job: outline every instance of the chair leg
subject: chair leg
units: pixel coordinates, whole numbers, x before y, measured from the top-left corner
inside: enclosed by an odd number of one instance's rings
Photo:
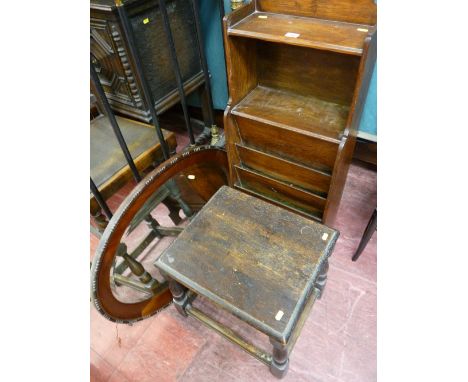
[[[377,227],[377,209],[375,209],[370,219],[362,237],[358,247],[355,254],[353,255],[352,260],[352,261],[356,261],[360,256],[369,241]]]
[[[176,182],[172,179],[166,182],[166,186],[169,190],[171,198],[176,201],[187,217],[191,217],[193,214],[193,212],[189,205],[186,204],[181,195],[181,192]]]
[[[180,207],[178,203],[170,198],[170,196],[169,196],[161,202],[168,208],[169,212],[169,216],[175,225],[178,225],[182,220],[182,219],[179,215]]]

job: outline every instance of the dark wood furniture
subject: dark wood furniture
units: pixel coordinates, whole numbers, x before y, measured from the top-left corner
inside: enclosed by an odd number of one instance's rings
[[[377,209],[375,209],[367,225],[360,242],[358,247],[355,253],[352,258],[352,261],[357,261],[369,241],[377,228]]]
[[[224,18],[224,32],[230,97],[225,115],[226,146],[230,164],[230,181],[234,187],[308,217],[332,225],[336,215],[355,145],[357,132],[376,56],[376,6],[372,0],[332,0],[324,2],[296,1],[254,0]]]
[[[270,366],[272,373],[278,377],[284,376],[288,368],[288,358],[313,303],[320,295],[325,285],[328,266],[327,260],[338,237],[338,232],[315,222],[224,185],[209,201],[187,227],[167,249],[155,263],[169,283],[176,307],[181,314],[193,316],[239,345],[245,350]],[[268,336],[273,346],[272,356],[250,344],[190,304],[197,295],[203,296]]]
[[[114,111],[126,116],[146,122],[151,120],[149,109],[144,100],[141,87],[136,74],[135,64],[122,30],[122,25],[113,0],[91,0],[90,42],[91,54],[107,97]],[[169,49],[157,0],[129,0],[124,2],[127,9],[143,69],[155,102],[155,109],[159,115],[180,100],[176,80],[171,62]],[[181,72],[185,93],[189,94],[205,83],[198,50],[194,17],[191,2],[183,0],[167,0],[166,4]]]
[[[325,286],[329,258],[338,237],[338,232],[310,219],[227,186],[229,174],[228,156],[223,149],[207,146],[189,148],[164,162],[137,185],[123,202],[106,229],[93,261],[91,271],[91,296],[97,310],[109,320],[121,323],[130,323],[147,318],[165,308],[173,299],[179,312],[196,318],[269,366],[272,373],[279,378],[285,375],[289,364],[289,355],[294,346],[303,325],[316,299],[320,297]],[[180,185],[183,180],[204,206],[185,228],[147,225],[142,232],[143,217],[152,214],[148,204],[153,196],[172,181]],[[269,337],[273,347],[272,354],[255,346],[193,305],[197,296],[204,296]],[[143,261],[147,264],[152,251],[141,257],[141,245],[132,240],[131,230],[137,230],[148,246],[158,235],[178,235],[157,260],[152,270],[143,266]],[[114,273],[116,268],[127,266],[132,271],[124,275]],[[154,251],[156,258],[161,252]],[[133,294],[143,292],[144,296]]]

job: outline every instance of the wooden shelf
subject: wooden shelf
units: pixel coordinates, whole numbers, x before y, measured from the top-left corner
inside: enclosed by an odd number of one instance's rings
[[[340,136],[343,132],[345,127],[349,111],[349,107],[321,100],[315,97],[300,95],[292,92],[261,86],[257,86],[232,110],[232,114],[246,118],[252,119],[279,127],[309,135],[321,139],[338,144],[340,143]]]
[[[321,196],[316,193],[309,191],[294,185],[269,176],[265,174],[241,165],[234,165],[235,168],[239,175],[242,185],[245,181],[249,184],[257,185],[254,187],[265,188],[269,191],[265,194],[272,194],[274,199],[279,198],[283,197],[290,198],[300,204],[302,204],[308,208],[317,209],[323,211],[326,203],[326,197]]]
[[[330,186],[331,179],[331,175],[292,161],[257,150],[244,145],[236,144],[237,152],[243,166],[271,177],[288,184],[293,184],[298,187],[316,194],[326,199],[328,190]]]
[[[312,218],[321,218],[325,225],[335,223],[350,161],[353,153],[356,136],[376,58],[377,20],[375,0],[343,0],[323,1],[299,0],[292,1],[274,0],[252,0],[228,15],[223,20],[230,101],[225,114],[226,146],[230,163],[230,184],[256,196]]]
[[[354,55],[362,56],[364,41],[368,34],[374,30],[372,26],[296,16],[262,12],[255,12],[250,15],[228,29],[228,34],[232,36],[237,36],[273,42],[281,43],[325,50]],[[292,34],[293,37],[287,37],[287,34]]]

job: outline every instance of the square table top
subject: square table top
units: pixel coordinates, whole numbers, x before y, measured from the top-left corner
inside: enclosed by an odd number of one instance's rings
[[[175,280],[200,295],[204,296],[272,338],[283,343],[287,342],[310,295],[321,265],[329,256],[339,235],[337,231],[284,209],[224,185],[208,202],[154,264]]]

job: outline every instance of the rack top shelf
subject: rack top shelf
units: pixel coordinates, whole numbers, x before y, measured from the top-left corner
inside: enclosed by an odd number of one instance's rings
[[[341,135],[344,131],[346,125],[349,107],[326,101],[310,96],[304,96],[287,91],[268,87],[260,85],[256,87],[236,106],[232,109],[232,114],[242,117],[256,120],[262,122],[302,133],[338,144],[340,143]]]
[[[254,12],[239,22],[228,29],[228,34],[232,36],[237,36],[306,47],[332,51],[347,54],[362,56],[364,41],[368,34],[374,30],[374,26],[319,19],[288,15],[264,12]]]

